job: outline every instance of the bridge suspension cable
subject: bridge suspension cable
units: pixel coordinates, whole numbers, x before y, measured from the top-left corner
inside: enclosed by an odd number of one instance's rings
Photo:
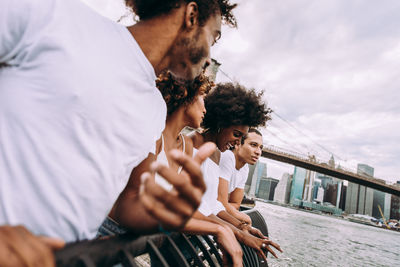
[[[341,158],[343,157],[341,157],[327,149],[327,148],[317,142],[312,138],[296,127],[291,123],[285,119],[275,111],[273,109],[272,113],[274,114],[281,120],[288,125],[293,129],[308,139],[313,143],[326,152],[338,159],[344,161],[348,161]],[[267,129],[267,132],[271,133],[272,135],[281,141],[288,145],[293,146],[293,144],[289,144],[285,141],[277,136],[278,135],[271,132],[271,131]],[[223,71],[221,67],[218,70],[227,78],[232,82],[235,82],[227,73]],[[303,146],[308,150],[307,153],[308,155],[312,150],[316,151],[313,149],[309,149],[311,148],[304,144],[299,144]]]
[[[302,131],[296,127],[291,123],[278,114],[276,111],[273,111],[274,114],[280,119],[286,123],[295,130],[301,134],[306,137],[312,142],[316,145],[318,146],[325,151],[330,154],[341,160],[343,160],[341,157],[334,153],[329,150],[317,142],[313,140],[310,136],[306,134]]]

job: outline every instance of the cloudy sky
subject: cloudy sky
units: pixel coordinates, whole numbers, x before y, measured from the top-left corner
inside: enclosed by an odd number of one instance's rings
[[[358,163],[365,163],[375,168],[375,176],[390,181],[400,180],[400,83],[400,1],[394,0],[377,1],[345,0],[286,0],[282,1],[264,0],[238,0],[239,5],[235,12],[239,25],[238,29],[223,28],[222,39],[212,48],[212,57],[222,63],[221,68],[227,76],[220,72],[216,80],[224,82],[231,79],[264,92],[269,105],[276,113],[265,131],[265,143],[303,154],[314,154],[322,160],[328,160],[332,152],[341,165],[355,170]],[[125,13],[122,2],[117,0],[83,0],[104,15],[116,20]],[[268,175],[278,178],[285,172],[293,172],[293,166],[278,163],[268,160]]]

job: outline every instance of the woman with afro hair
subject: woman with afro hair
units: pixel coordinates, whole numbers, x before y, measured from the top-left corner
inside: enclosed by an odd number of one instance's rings
[[[161,137],[156,143],[156,148],[155,163],[153,163],[153,169],[157,164],[162,174],[162,166],[168,166],[170,171],[181,173],[182,167],[177,165],[171,158],[171,151],[175,149],[182,151],[191,157],[193,154],[193,144],[190,138],[181,133],[186,126],[195,129],[200,128],[205,112],[204,98],[214,85],[203,73],[199,76],[191,83],[187,83],[177,82],[172,76],[170,72],[164,72],[157,78],[156,83],[157,87],[161,93],[167,105],[167,115],[165,128],[162,133]],[[241,247],[237,242],[231,229],[212,222],[207,222],[191,218],[181,230],[188,233],[211,235],[216,236],[219,243],[229,255],[231,260],[235,266],[241,266],[242,254]],[[98,232],[98,236],[102,236],[127,233],[127,228],[124,228],[126,218],[129,218],[129,214],[119,212],[118,208],[114,207],[108,217],[103,223]],[[147,178],[163,187],[167,191],[173,191],[175,190],[170,183],[155,172],[154,177]],[[137,187],[133,184],[134,179],[131,179],[119,198],[139,197],[135,193]],[[136,175],[140,171],[141,165],[132,172],[132,175]],[[146,164],[153,159],[150,157],[142,163]],[[157,266],[157,262],[152,262],[152,266]],[[175,203],[177,209],[181,203]],[[137,210],[131,209],[132,214]],[[163,231],[161,225],[159,230]]]
[[[254,249],[266,261],[264,250],[269,250],[274,256],[275,254],[269,246],[271,245],[280,250],[279,245],[271,241],[258,230],[242,222],[225,211],[224,207],[218,200],[219,164],[221,153],[229,149],[233,149],[236,145],[240,143],[242,137],[247,134],[250,127],[257,127],[265,125],[271,111],[262,100],[262,93],[258,93],[253,89],[249,90],[242,86],[236,83],[223,83],[216,86],[205,98],[205,106],[207,111],[202,124],[203,132],[200,133],[196,132],[191,136],[195,150],[208,141],[215,143],[218,149],[207,159],[202,163],[202,169],[207,188],[199,208],[194,217],[198,219],[209,220],[230,227],[234,233],[238,241]]]

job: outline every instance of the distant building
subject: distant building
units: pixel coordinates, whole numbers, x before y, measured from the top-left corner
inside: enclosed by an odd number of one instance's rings
[[[289,200],[290,204],[297,205],[303,200],[310,202],[312,201],[313,192],[313,188],[315,177],[315,172],[302,168],[295,166],[294,171],[291,188],[290,192],[290,196]]]
[[[342,183],[342,188],[340,196],[339,208],[343,210],[344,212],[346,207],[346,205],[347,188],[348,187],[343,184]]]
[[[300,200],[300,202],[303,198],[303,196],[305,181],[308,170],[299,167],[295,167],[294,170],[290,195],[290,204],[294,204],[298,201],[295,200]]]
[[[374,175],[374,168],[368,165],[364,164],[358,164],[357,167],[357,174],[364,176],[371,177],[375,176]]]
[[[313,190],[312,195],[312,200],[313,200],[317,199],[318,195],[319,186],[320,188],[321,186],[321,180],[317,179],[315,179],[314,182]]]
[[[244,192],[247,194],[248,194],[251,186],[252,180],[254,173],[256,165],[257,164],[251,165],[249,163],[248,167],[249,165],[249,172],[248,177],[245,184]]]
[[[391,195],[391,201],[390,218],[393,219],[400,220],[400,198],[399,196]]]
[[[336,206],[337,201],[338,189],[338,184],[336,183],[334,184],[327,184],[327,185],[324,196],[323,201],[324,202],[328,202],[335,206]]]
[[[358,197],[359,185],[354,183],[349,182],[348,184],[347,191],[345,208],[345,212],[349,214],[357,214],[358,206]]]
[[[247,192],[248,196],[253,197],[255,197],[258,190],[260,184],[261,178],[267,178],[267,164],[259,161],[255,164],[254,169],[252,172],[252,176],[250,176],[250,170],[249,172],[248,181],[250,178],[250,185]]]
[[[337,178],[318,173],[317,176],[318,179],[321,180],[321,185],[324,190],[325,193],[323,202],[328,202],[335,206],[336,206],[336,208],[344,207],[346,203],[341,203],[341,199],[343,202],[343,197],[341,197],[342,192],[343,182],[341,179],[337,179]],[[330,167],[334,166],[334,161],[333,156],[332,156],[328,164]]]
[[[391,203],[391,194],[385,193],[378,190],[373,190],[373,203],[372,216],[376,218],[381,218],[382,216],[379,210],[379,206],[386,220],[390,219]]]
[[[385,193],[385,201],[384,208],[383,212],[386,219],[388,220],[390,219],[391,205],[391,194],[387,193]]]
[[[317,196],[315,200],[316,202],[323,203],[324,191],[325,191],[321,185],[319,188],[318,186],[317,195]]]
[[[259,199],[260,198],[267,200],[271,200],[271,202],[274,198],[274,196],[275,190],[278,184],[279,180],[274,178],[269,177],[267,178],[262,177],[260,180],[260,181],[256,195]]]
[[[373,216],[373,208],[374,194],[374,190],[370,188],[364,186],[349,182],[348,185],[346,194],[345,211],[349,214],[362,214],[366,215]],[[357,164],[357,174],[369,177],[373,177],[374,173],[374,168],[365,164]]]
[[[291,188],[292,181],[293,175],[291,175],[288,173],[284,173],[275,190],[274,198],[273,200],[279,203],[281,203],[285,204],[289,203]]]

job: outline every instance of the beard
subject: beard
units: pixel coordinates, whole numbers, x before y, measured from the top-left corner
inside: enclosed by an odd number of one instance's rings
[[[176,41],[176,45],[172,48],[171,53],[175,59],[169,69],[173,75],[176,80],[183,83],[192,82],[194,78],[192,73],[193,69],[193,66],[197,65],[208,56],[208,52],[206,47],[199,45],[199,42],[202,29],[198,28],[192,38],[184,37]],[[199,66],[200,68],[204,66]]]
[[[201,32],[201,28],[198,28],[196,33],[194,37],[189,44],[187,48],[188,50],[190,62],[194,65],[197,64],[203,59],[207,57],[207,50],[202,46],[197,46],[199,42]]]

